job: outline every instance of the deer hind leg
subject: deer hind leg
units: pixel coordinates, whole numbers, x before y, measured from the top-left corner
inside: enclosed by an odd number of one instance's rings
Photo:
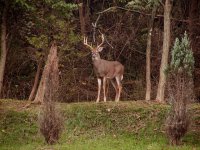
[[[106,77],[104,77],[103,80],[103,88],[104,98],[104,102],[106,102]]]
[[[97,79],[98,83],[98,94],[96,102],[98,103],[100,99],[101,86],[101,79],[99,78]]]
[[[115,100],[116,102],[118,95],[118,90],[116,85],[114,81],[111,79],[111,82],[114,88],[116,93]]]
[[[116,77],[117,87],[117,92],[115,101],[118,102],[119,102],[120,97],[122,89],[121,79],[122,78],[118,76]]]

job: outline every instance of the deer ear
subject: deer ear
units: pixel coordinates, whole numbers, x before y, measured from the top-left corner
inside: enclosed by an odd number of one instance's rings
[[[97,52],[101,52],[103,49],[103,47],[98,47],[97,50]]]

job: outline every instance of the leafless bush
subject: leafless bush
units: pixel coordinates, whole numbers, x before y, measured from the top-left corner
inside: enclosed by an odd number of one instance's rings
[[[53,144],[57,142],[60,137],[61,133],[62,133],[63,125],[63,119],[61,113],[56,109],[55,104],[55,103],[51,101],[49,102],[47,101],[42,107],[42,111],[39,116],[39,119],[40,131],[44,137],[46,142],[49,144]]]
[[[190,120],[189,119],[187,111],[187,105],[188,101],[192,99],[193,91],[192,92],[193,84],[191,77],[187,77],[189,76],[183,72],[178,72],[180,73],[171,73],[168,78],[168,85],[169,99],[172,106],[170,113],[166,120],[166,132],[170,140],[170,144],[174,145],[178,145],[179,144],[181,139],[185,134],[187,132]]]

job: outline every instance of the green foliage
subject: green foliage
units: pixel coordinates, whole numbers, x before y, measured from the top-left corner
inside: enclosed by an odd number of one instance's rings
[[[129,2],[128,1],[127,7],[130,8],[138,10],[144,10],[142,11],[146,10],[149,10],[156,6],[158,6],[160,4],[159,1],[160,0],[133,0]]]
[[[76,5],[72,3],[68,3],[63,0],[44,0],[44,1],[49,7],[53,9],[54,13],[56,13],[60,16],[59,17],[63,18],[64,17],[69,17],[67,18],[71,17],[72,13],[71,13],[72,11],[77,9],[77,5]]]
[[[28,10],[33,10],[34,9],[31,4],[30,4],[28,0],[15,0],[14,2],[15,6],[17,4],[23,7],[24,8],[26,8]]]
[[[172,57],[170,65],[168,69],[171,69],[169,70],[177,72],[182,71],[186,71],[188,75],[190,75],[191,77],[194,67],[194,59],[192,50],[190,48],[190,44],[189,39],[186,32],[185,32],[184,36],[180,42],[178,38],[176,38],[174,45],[172,49],[172,54],[171,52]]]
[[[36,37],[37,36],[31,37],[27,37],[28,42],[33,45],[37,48],[46,48],[48,45],[48,40],[47,36],[42,34],[43,35],[40,35]]]
[[[79,40],[78,35],[74,33],[74,28],[72,11],[78,8],[77,7],[76,5],[72,3],[68,3],[63,0],[44,0],[35,5],[35,10],[32,12],[30,12],[31,19],[30,20],[26,26],[31,31],[25,36],[27,41],[27,42],[37,48],[48,49],[49,44],[54,40],[57,42],[59,48],[59,52],[64,56],[66,54],[62,54],[66,51],[73,51],[74,49],[74,45],[76,45]],[[63,57],[59,58],[62,62]],[[42,6],[45,5],[45,8]],[[35,31],[39,31],[40,32],[35,32]]]

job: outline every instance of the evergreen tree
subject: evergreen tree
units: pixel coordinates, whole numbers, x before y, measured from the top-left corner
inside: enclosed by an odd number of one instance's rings
[[[192,74],[194,67],[194,60],[193,53],[190,48],[190,44],[189,39],[186,32],[185,32],[184,36],[180,42],[178,38],[176,38],[172,51],[172,57],[170,66],[170,70],[174,72],[180,71],[184,71],[190,76],[192,76]]]
[[[180,42],[178,38],[175,41],[172,51],[172,57],[170,65],[166,71],[166,73],[168,77],[168,85],[169,99],[172,107],[166,121],[166,132],[172,145],[176,145],[180,143],[180,139],[184,136],[188,129],[189,123],[189,119],[187,111],[187,104],[193,97],[193,80],[192,75],[194,67],[194,59],[193,54],[190,48],[190,45],[188,37],[186,33],[185,32],[184,36]]]

